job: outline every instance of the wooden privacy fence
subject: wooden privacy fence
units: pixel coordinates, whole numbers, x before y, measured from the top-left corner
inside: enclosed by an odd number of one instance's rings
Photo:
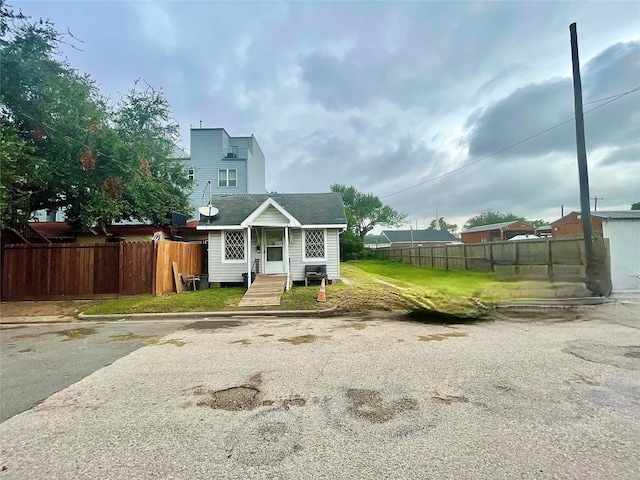
[[[172,270],[172,263],[177,262],[179,273],[186,273],[190,275],[196,275],[203,271],[203,257],[207,245],[203,244],[174,242],[168,241],[160,241],[157,245],[157,265],[155,277],[155,289],[154,293],[158,295],[170,293],[174,290],[174,276]],[[203,279],[200,281],[209,281]]]
[[[161,241],[156,244],[149,242],[125,242],[88,245],[72,244],[34,244],[2,245],[1,297],[3,301],[73,298],[88,298],[98,296],[153,294],[170,293],[173,289],[173,276],[168,282],[166,277],[171,271],[171,261],[177,261],[181,272],[195,274],[202,271],[203,250],[207,246],[185,243]]]
[[[386,258],[423,267],[490,272],[494,272],[499,276],[509,277],[552,278],[571,280],[582,280],[585,276],[585,254],[584,241],[577,239],[551,239],[547,240],[530,240],[415,247],[391,247],[375,249],[373,254],[378,258]],[[606,239],[596,237],[594,244],[597,265],[603,270],[602,275],[608,275],[608,250]]]

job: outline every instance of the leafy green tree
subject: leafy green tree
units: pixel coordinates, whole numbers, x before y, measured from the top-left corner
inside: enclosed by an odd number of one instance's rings
[[[429,226],[430,229],[436,229],[436,226],[438,226],[440,230],[444,230],[449,232],[455,235],[458,229],[458,225],[454,224],[448,224],[445,220],[443,216],[437,219],[432,220]]]
[[[348,229],[340,234],[340,260],[345,261],[363,259],[372,258],[373,254],[369,249],[364,247],[364,243],[362,238]]]
[[[0,227],[4,228],[27,222],[31,214],[30,205],[30,190],[28,186],[31,179],[35,174],[38,160],[33,154],[33,149],[23,139],[19,137],[15,129],[0,125]]]
[[[528,223],[534,227],[539,227],[549,224],[544,220],[539,219],[537,220],[528,220],[524,217],[516,215],[511,212],[504,212],[489,210],[482,211],[481,214],[471,218],[464,224],[464,230],[478,226],[491,225],[491,224],[515,221],[518,221]]]
[[[467,220],[463,228],[466,230],[478,226],[488,225],[498,223],[513,221],[519,221],[526,222],[525,218],[514,214],[510,212],[506,212],[494,211],[490,209],[487,209],[480,214]]]
[[[407,215],[396,211],[390,207],[382,204],[381,200],[376,196],[358,191],[355,187],[338,184],[331,185],[331,191],[342,194],[347,220],[349,230],[362,239],[370,231],[377,225],[384,226],[400,226]]]
[[[109,105],[89,76],[80,74],[64,60],[59,59],[58,49],[64,38],[47,22],[28,23],[25,19],[11,14],[3,1],[0,5],[1,18],[0,31],[0,124],[4,137],[20,139],[22,143],[10,142],[2,150],[17,149],[34,157],[31,162],[11,162],[11,155],[2,155],[2,167],[21,180],[20,192],[29,192],[19,198],[18,191],[4,189],[4,194],[21,207],[11,210],[3,209],[3,224],[13,224],[25,221],[24,211],[66,209],[67,221],[79,228],[103,227],[115,221],[126,220],[150,221],[156,224],[164,223],[167,212],[175,211],[188,213],[188,194],[190,186],[184,165],[169,158],[173,144],[177,139],[177,126],[171,120],[170,106],[163,94],[147,86],[141,89],[137,85],[114,106]]]
[[[640,202],[636,202],[631,205],[631,210],[640,210]]]

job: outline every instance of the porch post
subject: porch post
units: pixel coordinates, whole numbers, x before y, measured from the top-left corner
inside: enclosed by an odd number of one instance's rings
[[[286,286],[287,292],[290,288],[290,270],[289,247],[289,228],[288,225],[285,229],[285,253],[284,257],[285,265],[285,271],[287,275]]]
[[[252,283],[251,272],[252,268],[251,255],[251,227],[249,226],[248,225],[247,230],[248,234],[247,235],[248,246],[247,247],[247,261],[248,259],[247,267],[248,269],[247,286],[250,287]]]

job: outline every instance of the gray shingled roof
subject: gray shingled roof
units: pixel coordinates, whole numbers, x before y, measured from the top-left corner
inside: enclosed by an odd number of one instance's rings
[[[635,219],[640,220],[640,210],[625,210],[623,211],[599,211],[591,212],[591,215],[602,218],[621,219]]]
[[[413,238],[413,242],[454,242],[459,240],[449,232],[445,230],[426,229],[424,230],[383,230],[383,234],[393,243],[404,242],[411,242]]]
[[[212,205],[219,209],[219,213],[208,221],[207,217],[202,217],[198,226],[236,226],[241,224],[246,218],[270,197],[303,225],[346,225],[347,223],[341,193],[309,193],[307,194],[256,194],[216,195],[211,197]]]
[[[512,224],[520,222],[518,221],[507,221],[509,222],[504,222],[486,225],[481,226],[473,227],[467,230],[465,230],[461,233],[482,232],[480,231],[498,230],[504,228]]]

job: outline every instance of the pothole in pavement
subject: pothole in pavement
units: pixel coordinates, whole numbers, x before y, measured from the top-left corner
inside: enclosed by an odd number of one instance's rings
[[[260,388],[263,381],[261,373],[255,373],[246,384],[241,385],[218,390],[205,390],[201,385],[190,389],[191,393],[202,398],[195,404],[199,406],[230,411],[242,411],[253,410],[259,407],[277,407],[285,411],[290,409],[290,407],[302,407],[306,405],[307,401],[299,395],[292,395],[284,397],[279,397],[275,399],[264,399],[264,395]]]
[[[568,342],[566,347],[562,351],[586,361],[614,366],[620,368],[631,370],[640,370],[640,346],[636,345],[623,346],[600,342],[578,340],[576,341]]]

